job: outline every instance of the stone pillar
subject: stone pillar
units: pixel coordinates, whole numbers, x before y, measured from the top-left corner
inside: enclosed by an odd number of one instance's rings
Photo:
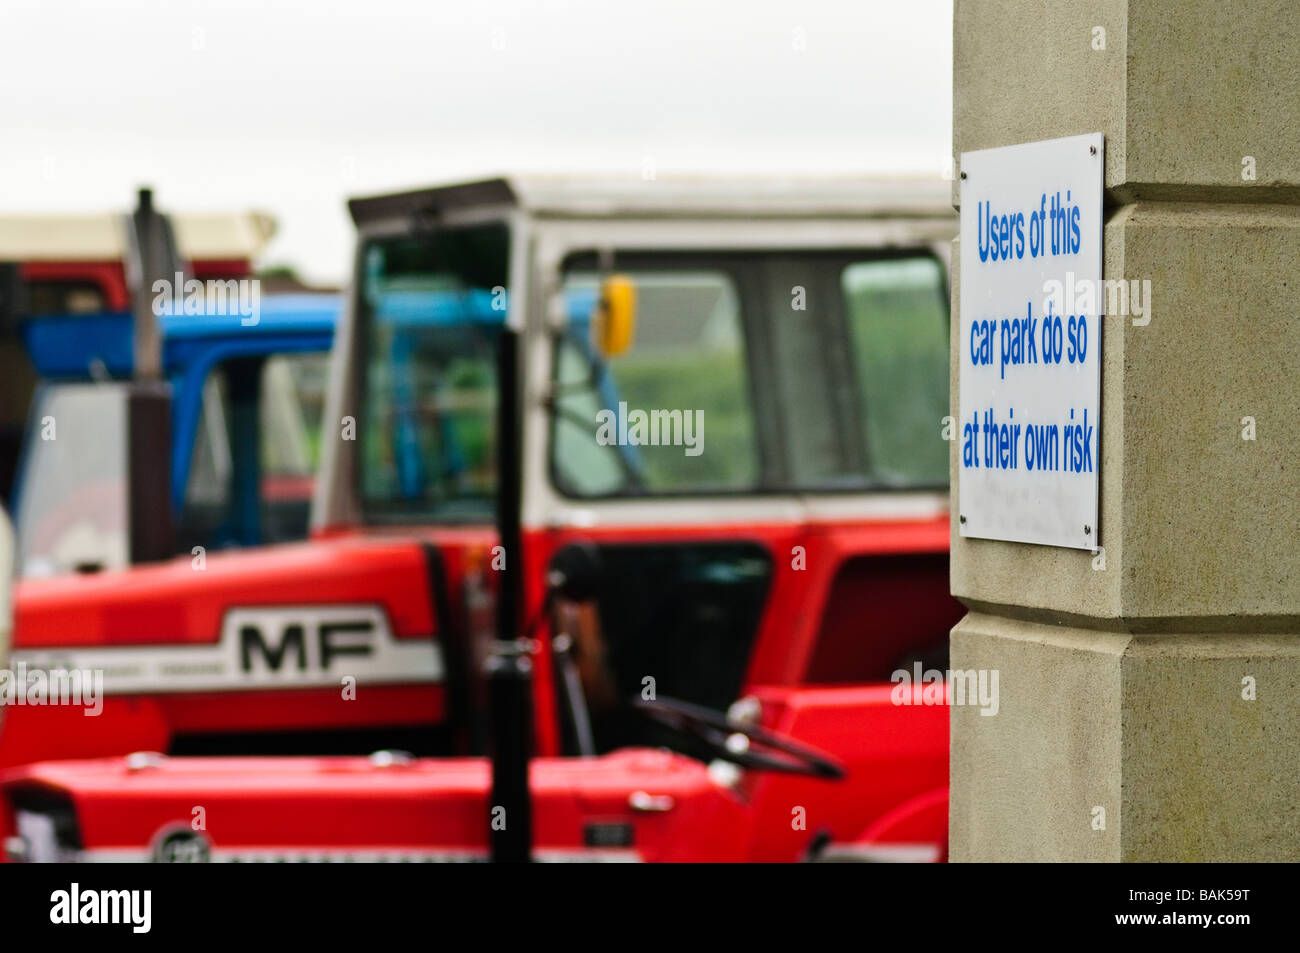
[[[1300,6],[1269,0],[1107,0],[1069,4],[1032,0],[956,0],[954,20],[954,153],[1101,130],[1105,135],[1104,278],[1150,280],[1149,316],[1108,315],[1102,323],[1100,553],[964,538],[957,532],[957,475],[953,469],[952,591],[971,611],[951,633],[951,668],[999,670],[1000,710],[991,718],[968,706],[951,709],[951,860],[1219,861],[1300,860],[1300,53]],[[957,282],[954,274],[953,415],[957,415]]]

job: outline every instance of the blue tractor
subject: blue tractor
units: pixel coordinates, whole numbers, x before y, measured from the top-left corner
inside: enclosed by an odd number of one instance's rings
[[[174,554],[305,538],[318,447],[329,350],[342,302],[334,293],[257,293],[257,319],[203,297],[198,307],[150,307],[138,290],[150,268],[113,260],[114,246],[87,249],[90,221],[62,223],[65,231],[75,226],[63,261],[11,260],[0,275],[0,327],[8,349],[0,363],[15,366],[31,381],[21,442],[10,438],[8,499],[18,537],[16,560],[21,576],[116,568]],[[174,274],[181,283],[206,272],[201,286],[250,287],[246,268],[253,249],[227,234],[214,237],[191,225],[193,251],[181,258],[170,220],[147,208],[155,236],[165,237],[171,259],[150,269],[155,276]],[[126,256],[148,246],[138,233],[124,245]],[[126,231],[139,230],[139,212],[126,218]],[[134,274],[136,290],[123,279]]]

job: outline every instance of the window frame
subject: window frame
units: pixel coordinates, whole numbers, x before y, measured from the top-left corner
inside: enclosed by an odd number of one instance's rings
[[[845,269],[855,264],[925,258],[938,264],[946,359],[951,331],[951,308],[947,265],[931,244],[920,241],[897,246],[684,247],[572,248],[559,259],[555,288],[561,288],[570,270],[607,271],[655,266],[676,259],[686,268],[723,270],[733,282],[741,307],[740,319],[748,396],[753,414],[757,480],[752,487],[728,489],[679,489],[654,492],[572,493],[558,475],[555,433],[561,420],[548,405],[546,412],[545,471],[550,490],[567,503],[580,505],[661,500],[767,498],[819,495],[841,497],[868,494],[906,495],[949,491],[949,483],[914,483],[806,484],[790,478],[786,415],[773,387],[759,386],[762,380],[775,377],[777,365],[774,326],[770,313],[758,313],[749,304],[764,301],[758,269],[740,267],[758,260],[797,257],[840,266],[837,287]],[[836,294],[833,306],[821,313],[819,333],[824,369],[832,378],[829,405],[838,439],[855,445],[863,467],[870,465],[862,422],[870,412],[858,378],[858,369],[847,350],[853,345],[849,319],[842,294]],[[548,327],[548,376],[544,386],[552,393],[568,323]],[[849,392],[848,400],[834,396]]]

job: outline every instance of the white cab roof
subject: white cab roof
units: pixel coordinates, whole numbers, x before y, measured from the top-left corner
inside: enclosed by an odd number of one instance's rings
[[[107,213],[60,215],[0,215],[0,261],[107,261],[124,259],[127,248],[126,221],[124,214]],[[250,259],[260,253],[275,232],[275,221],[268,215],[257,212],[240,213],[182,214],[170,216],[182,256],[190,260]]]
[[[474,206],[511,205],[537,217],[878,217],[895,216],[952,217],[951,184],[941,179],[862,177],[669,177],[646,179],[639,177],[520,175],[350,200],[349,209],[358,224],[412,215],[427,215]]]

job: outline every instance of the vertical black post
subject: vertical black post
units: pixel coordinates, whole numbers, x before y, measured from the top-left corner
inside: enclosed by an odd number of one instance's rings
[[[521,512],[522,494],[520,401],[518,333],[506,325],[500,333],[498,354],[497,385],[499,400],[497,411],[497,526],[500,544],[504,549],[505,561],[500,580],[497,610],[497,637],[502,642],[512,642],[522,635],[519,622],[522,591],[521,540]]]
[[[174,553],[178,509],[172,505],[170,389],[165,380],[158,315],[154,312],[155,281],[164,280],[173,287],[184,270],[169,220],[154,207],[152,189],[140,188],[136,210],[127,218],[129,243],[125,268],[133,299],[133,381],[128,401],[128,425],[130,513],[130,559],[134,563],[165,559]],[[184,289],[172,287],[177,298]]]
[[[166,385],[156,380],[130,383],[127,398],[127,465],[129,504],[129,557],[132,564],[166,560],[176,553],[176,529],[170,502],[172,495],[171,393]]]
[[[230,403],[230,425],[233,471],[231,476],[232,512],[232,527],[236,541],[241,545],[255,545],[261,541],[261,441],[260,404],[263,361],[256,359],[233,359],[226,364]]]
[[[490,682],[492,773],[492,794],[489,809],[489,840],[493,862],[525,862],[531,859],[532,823],[528,769],[532,740],[531,682],[532,667],[520,626],[523,575],[521,537],[522,475],[521,462],[522,444],[519,334],[507,325],[499,337],[497,379],[498,398],[497,425],[497,527],[505,558],[497,596],[497,649],[486,665]]]
[[[172,287],[183,269],[170,222],[155,209],[152,189],[139,189],[137,210],[128,218],[131,241],[127,263],[127,276],[132,285],[134,321],[134,379],[142,381],[160,380],[163,376],[161,338],[157,317],[153,310],[155,280],[164,280]],[[183,293],[183,288],[173,288],[174,295],[178,297]]]
[[[0,387],[0,505],[12,507],[11,495],[23,440],[23,434],[34,385],[34,376],[26,350],[21,344],[18,329],[19,321],[28,311],[26,288],[19,263],[14,262],[0,262],[0,381],[4,382]]]
[[[521,644],[514,642],[502,645],[487,662],[492,732],[492,790],[489,808],[491,860],[496,863],[521,863],[531,861],[532,831],[531,802],[528,775],[532,725],[531,662]]]

